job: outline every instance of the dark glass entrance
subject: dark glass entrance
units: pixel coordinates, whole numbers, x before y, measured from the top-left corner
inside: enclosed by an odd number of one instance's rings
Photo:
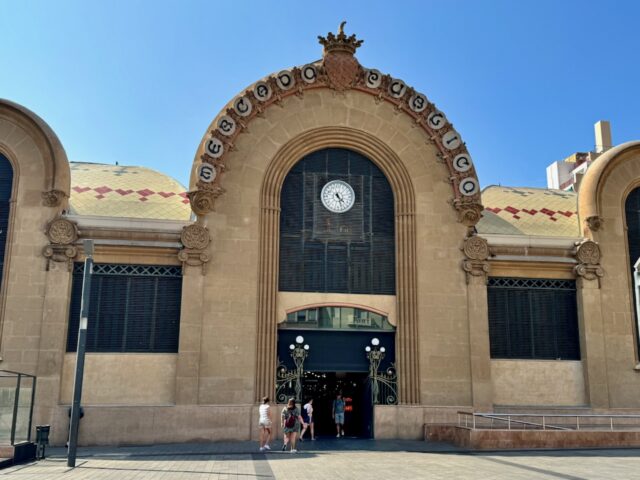
[[[341,392],[345,401],[345,436],[370,438],[372,434],[372,410],[370,390],[368,388],[368,374],[361,372],[304,372],[303,383],[304,403],[313,397],[315,432],[316,436],[336,437],[336,428],[332,415],[332,406],[337,393]]]
[[[373,398],[370,377],[370,364],[366,348],[371,348],[373,338],[377,343],[375,348],[385,348],[384,362],[379,366],[380,374],[395,362],[394,348],[395,332],[391,331],[311,329],[280,328],[278,334],[278,353],[279,365],[276,398],[278,402],[285,403],[287,398],[301,396],[301,407],[310,398],[314,398],[315,433],[320,436],[336,436],[336,428],[332,415],[332,402],[341,391],[346,404],[345,419],[345,436],[371,438],[373,434]],[[387,398],[383,391],[378,398]],[[297,356],[296,352],[303,352],[301,357]]]

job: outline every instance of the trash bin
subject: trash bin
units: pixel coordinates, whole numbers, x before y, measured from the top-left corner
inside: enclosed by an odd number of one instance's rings
[[[36,425],[36,442],[37,446],[36,457],[38,459],[45,459],[45,448],[49,443],[50,425]]]

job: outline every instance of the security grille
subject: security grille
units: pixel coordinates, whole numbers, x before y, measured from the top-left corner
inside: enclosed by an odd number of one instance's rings
[[[575,281],[570,280],[511,278],[491,277],[488,286],[488,303],[491,358],[528,359],[551,359],[580,360]]]
[[[634,279],[634,266],[640,257],[640,188],[636,188],[630,193],[625,202],[625,215],[627,227],[627,240],[629,259],[630,278]],[[640,331],[636,331],[636,340],[638,348],[637,352],[640,352]],[[632,288],[632,293],[635,306],[637,300],[636,288]],[[638,326],[638,312],[633,308],[633,315]]]
[[[550,289],[575,290],[575,281],[571,280],[553,279],[521,278],[497,277],[489,277],[488,287],[492,288],[515,288]]]
[[[89,319],[87,334],[87,352],[145,352],[168,353],[178,351],[179,328],[182,280],[180,267],[165,266],[104,264],[96,264],[93,271],[91,287]],[[83,264],[75,264],[74,268],[67,345],[67,352],[76,351],[81,298],[82,294]]]
[[[150,276],[173,277],[182,277],[181,267],[175,266],[160,266],[138,265],[108,264],[94,264],[93,270],[93,274],[98,275],[113,275],[136,276]],[[82,274],[84,271],[84,263],[74,263],[74,274]]]
[[[7,158],[0,154],[0,282],[3,277],[4,263],[9,222],[10,210],[10,204],[13,182],[13,170],[11,165]]]
[[[395,249],[394,202],[392,190],[385,176],[371,161],[359,154],[343,149],[325,149],[308,155],[295,165],[286,177],[281,194],[280,251],[280,268],[279,287],[281,291],[299,291],[380,294],[395,294]],[[320,193],[324,185],[331,180],[343,180],[351,185],[355,194],[355,203],[349,211],[342,213],[328,211],[321,202]]]

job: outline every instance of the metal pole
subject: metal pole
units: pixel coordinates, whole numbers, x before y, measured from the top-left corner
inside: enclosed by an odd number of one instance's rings
[[[14,402],[13,415],[11,429],[11,436],[10,440],[12,445],[16,444],[15,443],[15,434],[18,412],[19,396],[21,383],[21,379],[22,375],[18,374],[15,394],[14,397]]]
[[[33,414],[35,400],[36,380],[36,376],[32,377],[32,385],[31,400],[29,418],[28,432],[28,436],[27,441],[30,442],[31,440],[31,433]]]
[[[81,401],[83,377],[86,342],[91,286],[91,277],[93,266],[93,240],[84,240],[85,259],[83,276],[83,280],[80,320],[78,338],[73,398],[71,413],[69,439],[67,466],[71,467],[75,467],[76,463],[77,445],[80,409]]]

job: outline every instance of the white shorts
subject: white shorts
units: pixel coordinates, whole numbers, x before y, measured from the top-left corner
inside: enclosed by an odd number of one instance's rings
[[[264,428],[271,428],[272,426],[272,422],[269,420],[260,420],[259,423],[259,427]]]

